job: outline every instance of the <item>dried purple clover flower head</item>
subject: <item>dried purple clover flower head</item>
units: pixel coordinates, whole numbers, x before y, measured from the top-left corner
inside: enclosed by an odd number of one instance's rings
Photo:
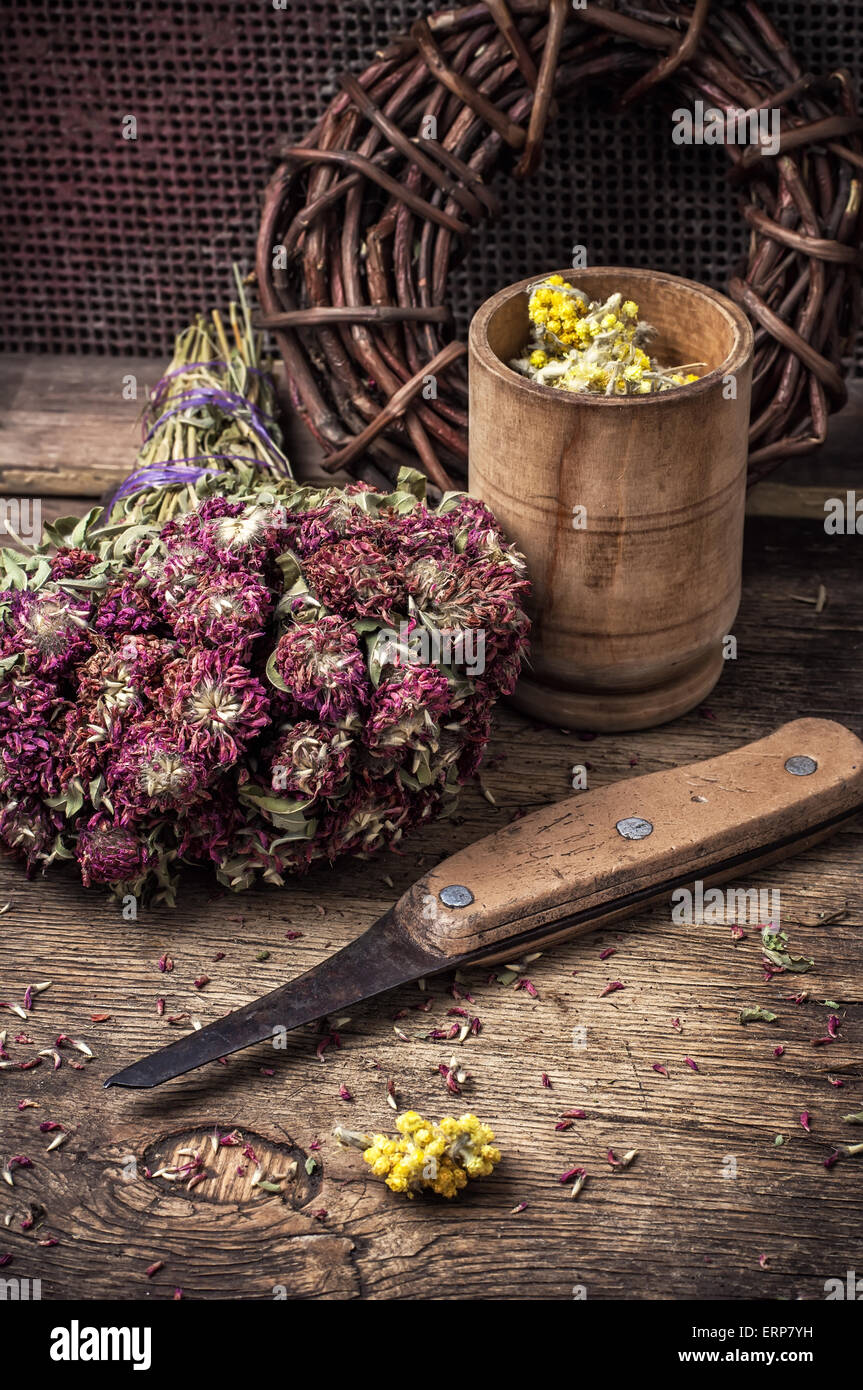
[[[58,580],[67,579],[79,579],[85,577],[97,562],[98,558],[95,552],[74,546],[66,546],[60,545],[50,560],[51,577]]]
[[[100,711],[116,716],[145,707],[161,683],[163,667],[172,650],[171,644],[157,637],[134,632],[123,636],[114,644],[108,645],[102,638],[97,650],[78,667],[78,706],[94,714]]]
[[[289,628],[279,640],[266,670],[271,683],[288,694],[303,708],[312,711],[323,721],[336,721],[359,712],[367,706],[371,693],[367,669],[357,632],[344,617],[328,615]]]
[[[156,628],[158,619],[149,590],[140,579],[124,579],[109,585],[99,599],[93,624],[94,629],[98,633],[110,636],[149,632]]]
[[[82,879],[85,886],[93,884],[125,884],[141,879],[155,859],[154,852],[134,827],[122,825],[101,814],[96,814],[79,833],[76,848],[76,857],[80,866]]]
[[[34,796],[7,799],[0,814],[0,842],[27,861],[28,877],[33,873],[37,865],[45,868],[57,858],[67,859],[71,857],[71,853],[64,844],[60,834],[64,824],[62,815],[52,810],[41,800]]]
[[[327,608],[353,619],[374,618],[382,622],[392,622],[398,612],[404,609],[403,585],[400,575],[391,558],[368,535],[354,535],[321,546],[307,558],[304,568],[308,584]]]
[[[354,741],[346,730],[337,726],[321,725],[309,720],[301,720],[281,734],[270,757],[270,786],[277,792],[294,792],[309,800],[335,798],[342,791],[349,776],[353,754]]]
[[[272,607],[272,598],[268,587],[251,573],[238,571],[220,572],[216,570],[182,593],[166,614],[177,640],[191,647],[223,647],[236,651],[241,660],[247,658],[256,639],[264,635]]]
[[[196,651],[193,655],[177,659],[166,668],[164,674],[165,691],[174,723],[188,733],[189,745],[194,752],[215,752],[220,762],[234,762],[247,745],[268,726],[271,718],[267,691],[259,680],[224,647]]]
[[[17,651],[25,656],[29,669],[46,675],[63,673],[90,648],[87,634],[90,602],[69,594],[59,587],[16,592],[8,610],[6,652]]]
[[[172,902],[180,862],[209,863],[226,886],[238,891],[259,881],[278,886],[317,860],[375,853],[450,805],[460,785],[478,769],[489,734],[491,712],[500,693],[511,690],[527,647],[524,566],[481,503],[454,493],[430,508],[421,475],[405,469],[389,495],[367,486],[312,488],[234,459],[225,466],[124,495],[104,525],[99,511],[48,525],[41,545],[25,557],[0,554],[0,839],[34,870],[61,858],[76,860],[84,883]]]
[[[54,684],[23,671],[16,661],[12,661],[0,686],[0,794],[26,791],[49,796],[59,792],[58,754],[59,750],[58,728],[66,706]]]
[[[450,687],[446,674],[431,667],[412,667],[399,670],[381,682],[372,699],[369,716],[363,734],[363,741],[369,749],[427,749],[435,753],[439,748],[440,720],[450,711]]]
[[[138,816],[148,816],[155,812],[184,810],[204,798],[214,773],[213,765],[200,753],[193,751],[184,733],[167,720],[154,715],[131,726],[119,746],[112,750],[105,769],[107,790],[123,824],[129,824]]]

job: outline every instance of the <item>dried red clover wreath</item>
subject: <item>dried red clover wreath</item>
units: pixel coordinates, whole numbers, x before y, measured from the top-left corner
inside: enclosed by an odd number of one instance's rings
[[[727,289],[754,322],[756,341],[750,439],[750,480],[760,477],[787,455],[807,452],[825,440],[828,416],[847,398],[842,366],[860,319],[862,122],[848,73],[808,74],[756,3],[661,0],[573,6],[570,0],[486,0],[430,14],[377,55],[359,79],[345,74],[341,90],[301,145],[287,142],[265,196],[256,263],[265,325],[275,331],[296,407],[326,451],[326,469],[353,468],[368,457],[391,480],[400,465],[420,463],[430,479],[444,490],[467,471],[465,345],[449,339],[448,279],[451,262],[465,253],[476,221],[501,213],[486,181],[502,166],[523,180],[538,168],[544,131],[557,102],[588,81],[618,88],[620,109],[658,85],[674,106],[699,100],[723,111],[780,110],[781,136],[775,154],[758,145],[725,144],[742,216],[751,230],[747,263]],[[436,397],[425,389],[430,376],[439,384]]]

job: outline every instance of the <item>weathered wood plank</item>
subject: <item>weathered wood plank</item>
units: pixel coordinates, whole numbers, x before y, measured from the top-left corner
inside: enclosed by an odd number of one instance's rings
[[[0,1235],[14,1262],[3,1273],[41,1277],[46,1297],[167,1298],[180,1285],[188,1297],[270,1298],[280,1284],[297,1298],[569,1298],[583,1285],[589,1298],[822,1298],[825,1280],[860,1266],[861,1158],[823,1167],[833,1149],[861,1137],[841,1116],[863,1109],[863,890],[858,876],[863,833],[859,823],[816,851],[765,872],[750,885],[781,890],[782,917],[796,950],[816,958],[812,973],[763,981],[755,927],[735,946],[728,926],[678,927],[664,908],[546,953],[529,968],[539,999],[472,972],[469,988],[483,1031],[460,1046],[420,1038],[455,1005],[446,977],[357,1008],[319,1061],[314,1027],[291,1034],[284,1052],[263,1045],[152,1093],[104,1092],[100,1083],[110,1072],[178,1033],[155,1010],[162,995],[169,1015],[190,1012],[205,1022],[277,985],[358,934],[428,865],[534,805],[569,795],[572,765],[587,761],[593,786],[718,753],[802,713],[839,717],[862,733],[863,599],[856,542],[810,523],[750,521],[744,604],[735,628],[739,649],[706,709],[655,731],[589,740],[501,712],[483,778],[497,805],[469,786],[455,820],[428,827],[398,854],[314,870],[282,891],[225,896],[205,873],[190,874],[176,910],[147,909],[136,924],[62,870],[28,884],[12,862],[1,860],[0,999],[18,999],[33,980],[53,979],[26,1025],[8,1015],[9,1038],[24,1030],[35,1044],[7,1044],[19,1060],[64,1032],[87,1039],[97,1056],[83,1069],[0,1073],[0,1149],[34,1157],[0,1202],[11,1223]],[[505,1157],[499,1170],[451,1204],[397,1198],[368,1175],[360,1154],[335,1147],[331,1127],[390,1128],[386,1081],[394,1080],[400,1105],[434,1115],[471,1109],[494,1125]],[[284,1197],[249,1192],[249,1174],[235,1174],[204,1137],[215,1126],[240,1128],[273,1173],[301,1160]],[[199,1149],[213,1177],[189,1192],[140,1173],[186,1148]],[[436,1068],[456,1051],[472,1076],[460,1097],[448,1096]],[[48,1118],[74,1130],[64,1147],[48,1155],[37,1125]],[[578,1200],[570,1201],[557,1176],[577,1164],[591,1175]],[[778,1022],[741,1027],[736,1014],[752,1002],[774,1009]],[[46,1206],[45,1221],[34,1233],[19,1229],[31,1200]],[[831,1010],[842,1023],[835,1043],[813,1048]],[[821,613],[791,596],[814,593],[823,581],[829,596]],[[615,1173],[605,1157],[639,1149],[631,1168]],[[586,1111],[566,1133],[553,1129],[562,1110]],[[155,964],[167,950],[176,968],[162,975]],[[23,1097],[38,1099],[41,1109],[16,1110]],[[811,1113],[811,1135],[798,1122],[804,1109]],[[599,998],[613,978],[626,988]],[[212,981],[201,991],[192,983],[203,971]],[[46,1231],[61,1243],[38,1246]],[[321,1164],[307,1176],[307,1155]],[[355,1100],[339,1099],[341,1081]]]
[[[141,418],[149,393],[159,379],[163,365],[153,359],[2,354],[0,358],[0,495],[36,495],[46,499],[63,495],[97,499],[116,486],[132,471],[141,438]],[[321,452],[306,431],[289,425],[287,448],[289,456],[306,474],[313,470]],[[275,379],[283,380],[280,366]]]

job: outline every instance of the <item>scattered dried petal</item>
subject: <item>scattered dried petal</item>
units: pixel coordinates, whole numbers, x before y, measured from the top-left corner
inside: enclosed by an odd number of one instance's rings
[[[623,983],[619,981],[612,981],[606,984],[599,997],[601,998],[624,989]]]

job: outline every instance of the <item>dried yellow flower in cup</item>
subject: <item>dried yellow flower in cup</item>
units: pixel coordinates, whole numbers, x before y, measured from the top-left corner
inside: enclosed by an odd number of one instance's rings
[[[557,273],[530,287],[528,310],[532,333],[521,355],[508,363],[514,370],[540,384],[576,392],[610,395],[648,394],[665,391],[699,379],[693,368],[706,366],[703,362],[664,368],[644,350],[654,330],[640,317],[637,304],[615,292],[603,302],[590,300],[586,294]]]

